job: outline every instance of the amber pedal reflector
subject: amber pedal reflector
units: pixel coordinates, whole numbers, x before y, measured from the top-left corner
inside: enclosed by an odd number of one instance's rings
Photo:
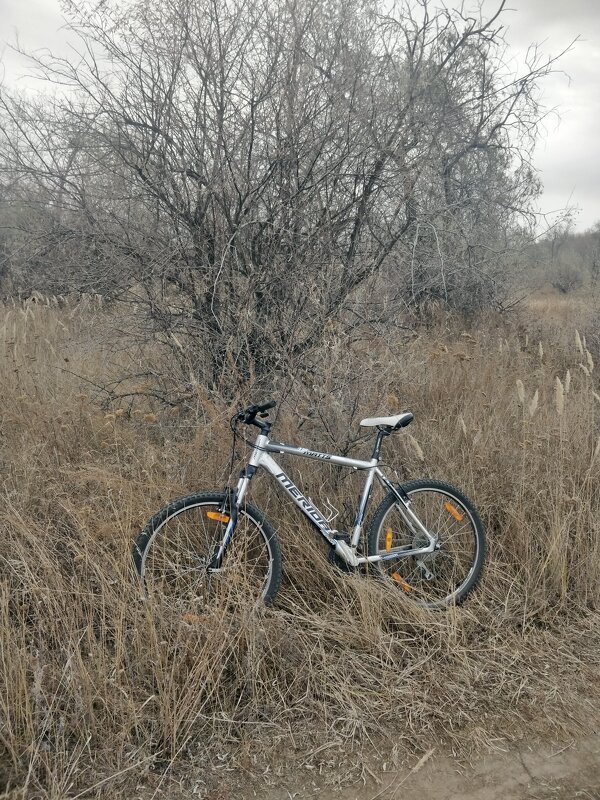
[[[219,512],[208,511],[206,514],[208,518],[220,522],[225,523],[229,522],[230,518],[228,515]]]
[[[402,577],[399,573],[395,572],[391,574],[392,579],[398,583],[399,583],[405,593],[409,593],[411,591],[411,587]]]
[[[445,502],[444,507],[457,521],[461,521],[463,519],[463,515],[456,509],[456,507],[449,502]]]
[[[392,546],[392,540],[393,536],[391,527],[386,530],[386,540],[385,547],[386,551],[390,551]]]

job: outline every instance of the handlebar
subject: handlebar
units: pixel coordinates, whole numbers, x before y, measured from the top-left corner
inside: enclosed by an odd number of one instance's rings
[[[264,424],[256,421],[256,416],[259,415],[263,417],[267,416],[266,412],[277,405],[276,401],[271,400],[264,403],[251,405],[244,410],[237,413],[235,419],[244,423],[244,424],[255,425],[262,428]]]

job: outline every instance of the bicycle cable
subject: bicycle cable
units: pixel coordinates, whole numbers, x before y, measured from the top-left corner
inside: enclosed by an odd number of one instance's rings
[[[230,466],[228,474],[228,489],[234,467],[236,443],[238,434],[237,428],[238,414],[236,413],[231,417],[230,422],[230,428],[233,434],[231,451]]]

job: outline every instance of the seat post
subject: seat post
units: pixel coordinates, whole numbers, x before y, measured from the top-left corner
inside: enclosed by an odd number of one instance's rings
[[[391,433],[391,428],[378,427],[378,431],[376,440],[372,456],[372,459],[379,461],[380,455],[381,446],[383,439]]]

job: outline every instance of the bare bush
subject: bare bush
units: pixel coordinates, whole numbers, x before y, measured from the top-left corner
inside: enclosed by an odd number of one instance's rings
[[[551,285],[558,291],[564,294],[567,294],[572,291],[581,287],[583,283],[583,278],[582,269],[571,263],[567,264],[561,264],[554,267],[550,274]]]

